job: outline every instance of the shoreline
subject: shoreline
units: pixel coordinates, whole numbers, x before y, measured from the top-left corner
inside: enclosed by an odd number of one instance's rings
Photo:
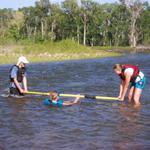
[[[76,60],[92,59],[112,57],[117,57],[122,56],[126,54],[141,53],[150,53],[149,49],[147,50],[146,50],[142,47],[137,48],[123,47],[101,47],[97,46],[93,47],[90,47],[79,45],[74,42],[71,43],[67,41],[60,43],[48,43],[41,44],[27,43],[29,44],[23,43],[15,43],[3,45],[0,45],[0,65],[15,64],[20,56],[26,56],[30,63],[38,63],[63,61]]]
[[[122,56],[122,54],[115,52],[106,52],[104,51],[102,52],[103,51],[96,53],[56,53],[50,54],[52,53],[34,54],[21,54],[15,53],[11,55],[5,54],[0,54],[0,65],[2,65],[13,64],[17,62],[18,57],[23,56],[24,56],[28,59],[30,63],[36,63],[53,62],[62,61],[77,60],[92,59],[96,58],[94,59],[101,58],[99,59],[103,58],[112,57],[117,57]]]
[[[71,60],[76,60],[91,59],[98,58],[115,57],[120,56],[124,53],[120,52],[118,52],[109,48],[105,49],[103,49],[99,47],[87,47],[80,45],[75,44],[77,43],[72,43],[71,45],[68,41],[68,43],[63,43],[59,45],[59,43],[55,43],[37,44],[30,43],[28,44],[18,44],[0,45],[0,65],[5,64],[13,64],[17,62],[19,56],[26,56],[30,63],[51,62]],[[69,43],[70,45],[66,45]]]

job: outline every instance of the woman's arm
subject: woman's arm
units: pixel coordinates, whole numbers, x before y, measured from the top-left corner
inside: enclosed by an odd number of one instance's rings
[[[119,90],[119,94],[118,98],[120,99],[122,94],[124,81],[122,80],[120,84]]]
[[[126,74],[125,72],[125,80],[123,84],[122,85],[122,91],[121,95],[120,100],[123,101],[127,92],[130,82],[131,76],[131,74],[127,72]]]

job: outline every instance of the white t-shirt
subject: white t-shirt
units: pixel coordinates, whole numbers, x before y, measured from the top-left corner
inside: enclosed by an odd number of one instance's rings
[[[132,68],[129,68],[125,69],[124,73],[130,73],[131,77],[133,75],[134,69]],[[144,75],[140,70],[139,75],[136,79],[135,82],[137,82],[141,80],[144,76]]]

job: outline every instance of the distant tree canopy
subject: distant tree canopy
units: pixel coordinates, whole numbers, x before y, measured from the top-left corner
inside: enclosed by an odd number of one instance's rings
[[[81,44],[91,46],[128,46],[135,47],[139,44],[150,44],[150,6],[148,2],[140,0],[122,0],[118,3],[108,4],[102,4],[95,2],[92,0],[81,0],[80,3],[76,0],[65,0],[60,4],[53,4],[48,0],[39,0],[35,3],[35,7],[27,7],[21,8],[17,11],[10,9],[0,9],[0,38],[12,38],[16,40],[28,39],[36,42],[41,41],[49,40],[54,41],[59,41],[65,39],[71,39],[76,41]]]

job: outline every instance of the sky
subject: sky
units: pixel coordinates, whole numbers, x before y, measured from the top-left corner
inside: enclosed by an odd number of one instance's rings
[[[36,0],[0,0],[0,7],[1,9],[6,8],[11,8],[15,10],[17,10],[19,8],[31,6],[34,6]],[[118,1],[116,0],[94,0],[94,1],[102,3],[112,3]],[[51,3],[60,3],[65,0],[50,0]]]

